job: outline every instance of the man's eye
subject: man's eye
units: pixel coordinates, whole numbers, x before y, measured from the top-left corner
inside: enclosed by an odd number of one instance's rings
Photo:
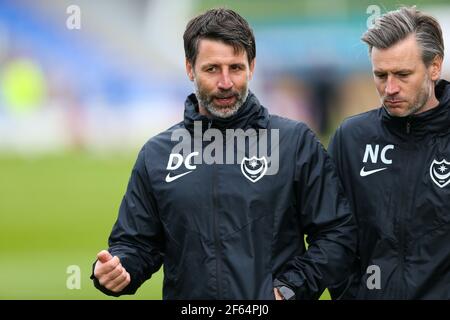
[[[206,71],[212,73],[216,71],[216,67],[210,67],[206,69]]]
[[[375,77],[381,79],[382,79],[386,78],[386,74],[375,74]]]

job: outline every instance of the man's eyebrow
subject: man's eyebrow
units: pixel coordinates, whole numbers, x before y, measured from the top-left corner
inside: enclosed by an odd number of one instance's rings
[[[410,73],[413,71],[410,69],[401,69],[393,72],[396,74],[401,73]]]
[[[231,63],[230,66],[233,67],[238,67],[242,69],[245,69],[246,68],[246,64],[244,63]]]
[[[402,73],[410,73],[414,70],[410,69],[397,69],[399,70],[390,71],[395,74]],[[372,71],[374,72],[372,73],[377,74],[383,74],[389,72],[382,69],[376,69]]]
[[[205,69],[211,67],[218,67],[218,64],[214,63],[207,63],[203,65],[201,65],[202,70],[203,69]]]

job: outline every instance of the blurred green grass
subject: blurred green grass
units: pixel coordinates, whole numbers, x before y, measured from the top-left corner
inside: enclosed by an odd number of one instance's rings
[[[117,215],[118,210],[136,155],[97,155],[81,152],[28,157],[26,158],[15,155],[0,155],[0,299],[117,299],[109,297],[96,290],[89,278],[96,253],[107,246],[107,239]],[[162,299],[162,271],[159,271],[132,296],[120,297],[119,299]],[[78,265],[81,270],[81,288],[69,290],[65,285],[69,275],[65,272],[70,265]],[[330,299],[326,291],[321,298]]]
[[[134,156],[122,156],[116,155],[102,156],[85,153],[67,153],[29,158],[4,155],[0,157],[0,282],[0,299],[111,299],[95,289],[89,278],[92,264],[98,251],[107,247],[107,238],[116,218],[117,212],[134,160]],[[143,285],[135,296],[127,298],[142,299],[161,299],[161,290],[162,274],[160,273]],[[68,265],[78,265],[81,269],[81,289],[66,289],[67,271]]]

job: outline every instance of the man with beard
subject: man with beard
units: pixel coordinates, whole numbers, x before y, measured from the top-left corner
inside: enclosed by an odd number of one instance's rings
[[[356,230],[348,204],[339,185],[331,159],[306,125],[269,114],[247,87],[254,71],[256,47],[253,33],[246,21],[231,9],[212,9],[188,22],[184,37],[187,76],[194,82],[195,92],[186,98],[184,120],[148,141],[139,154],[109,240],[109,249],[98,253],[92,277],[97,288],[110,295],[132,294],[164,264],[163,298],[171,299],[317,299],[327,286],[343,281],[354,257]],[[178,138],[183,136],[183,148],[179,149]],[[306,250],[304,240],[305,233],[310,246]],[[244,143],[234,145],[235,139]]]
[[[412,8],[404,8],[385,14],[363,35],[362,40],[368,44],[375,85],[381,100],[381,108],[348,118],[338,129],[329,147],[355,215],[359,233],[358,252],[355,271],[348,285],[349,289],[342,294],[345,284],[331,291],[333,295],[341,295],[345,298],[372,299],[450,299],[450,83],[439,79],[444,55],[444,46],[441,29],[438,22],[432,17]]]

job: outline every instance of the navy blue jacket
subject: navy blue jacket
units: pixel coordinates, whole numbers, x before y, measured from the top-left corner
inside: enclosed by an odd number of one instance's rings
[[[164,264],[163,299],[274,299],[273,283],[276,279],[293,290],[299,300],[318,298],[327,286],[344,279],[354,258],[356,230],[348,203],[339,184],[332,160],[310,130],[304,124],[268,114],[266,110],[251,92],[246,101],[237,114],[227,119],[209,119],[199,114],[195,95],[189,96],[185,104],[185,119],[166,131],[150,139],[140,151],[121,205],[119,215],[109,238],[109,251],[118,257],[131,276],[131,283],[120,294],[131,294]],[[174,147],[178,142],[170,139],[176,129],[186,129],[194,139],[194,121],[200,123],[202,132],[212,127],[224,133],[226,129],[266,129],[270,138],[272,129],[279,129],[279,143],[270,146],[273,154],[276,147],[279,154],[279,167],[277,174],[258,176],[253,181],[244,174],[251,176],[253,169],[247,163],[225,164],[187,163],[174,170],[169,170],[168,162]],[[116,295],[100,286],[97,280],[96,286],[107,294]],[[310,247],[305,249],[304,235]],[[199,141],[205,148],[209,141]],[[254,166],[259,167],[261,162],[249,163]],[[257,140],[262,138],[258,132]]]
[[[347,298],[372,299],[450,299],[450,84],[442,80],[436,86],[436,95],[440,103],[437,107],[423,113],[402,118],[390,116],[383,107],[350,118],[343,122],[331,142],[329,150],[336,163],[341,180],[354,212],[359,234],[358,257],[350,288],[342,297]]]

